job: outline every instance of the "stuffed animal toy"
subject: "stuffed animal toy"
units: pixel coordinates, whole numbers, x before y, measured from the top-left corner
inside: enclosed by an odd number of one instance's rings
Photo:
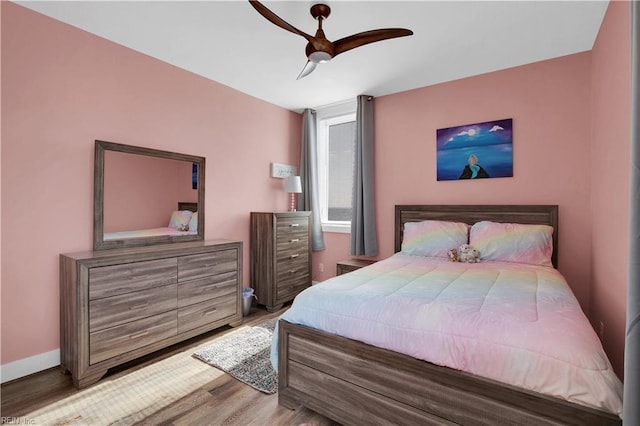
[[[467,244],[460,245],[458,252],[458,261],[461,262],[472,263],[476,263],[480,261],[480,254],[478,250]]]
[[[451,262],[457,262],[459,261],[457,249],[453,248],[448,251],[448,256]]]

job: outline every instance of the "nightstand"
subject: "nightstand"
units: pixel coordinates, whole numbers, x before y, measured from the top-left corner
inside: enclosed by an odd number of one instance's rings
[[[337,262],[336,273],[337,275],[341,275],[361,268],[372,264],[378,261],[375,260],[361,259],[348,259],[350,260],[345,260]]]

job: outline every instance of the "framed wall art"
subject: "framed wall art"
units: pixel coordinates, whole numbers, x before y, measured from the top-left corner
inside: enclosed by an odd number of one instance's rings
[[[193,163],[192,166],[192,189],[196,190],[197,188],[198,190],[198,165],[197,163]]]
[[[498,120],[439,129],[436,136],[437,156],[437,181],[509,177],[513,177],[513,134],[512,119]]]

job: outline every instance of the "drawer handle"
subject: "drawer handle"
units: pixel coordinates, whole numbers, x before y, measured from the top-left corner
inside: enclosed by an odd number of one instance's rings
[[[217,310],[217,308],[213,308],[213,309],[206,311],[204,313],[205,316],[210,315],[216,312]]]
[[[149,332],[147,330],[132,334],[128,337],[131,339],[134,339],[142,337],[148,335]]]
[[[299,227],[299,224],[298,223],[294,223],[289,225],[291,227]]]
[[[144,280],[148,278],[149,276],[148,274],[142,275],[137,275],[133,274],[128,276],[128,280],[130,281],[139,280]]]
[[[299,254],[294,254],[289,257],[292,259],[299,257]]]
[[[301,240],[299,239],[295,238],[297,239],[291,239],[290,241],[291,243],[298,242]]]
[[[129,310],[135,310],[147,307],[148,306],[148,302],[143,302],[145,303],[134,304],[136,305],[131,305],[129,308]]]

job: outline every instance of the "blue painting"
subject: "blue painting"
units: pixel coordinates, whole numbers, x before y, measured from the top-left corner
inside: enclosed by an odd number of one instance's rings
[[[192,166],[192,189],[196,190],[198,187],[198,165],[197,163],[193,163]]]
[[[467,179],[513,177],[513,160],[512,119],[499,120],[447,128],[437,130],[437,181]]]

